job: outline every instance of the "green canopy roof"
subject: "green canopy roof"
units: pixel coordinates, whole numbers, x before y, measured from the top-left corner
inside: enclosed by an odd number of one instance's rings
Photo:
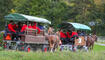
[[[68,22],[68,23],[72,24],[75,29],[80,30],[78,29],[85,30],[90,30],[92,29],[88,26],[83,24],[78,23],[74,23]]]
[[[22,14],[14,13],[12,14],[8,14],[10,15],[5,16],[5,20],[9,20],[18,21],[29,21],[38,22],[51,24],[51,22],[46,19],[33,16],[26,15]]]
[[[5,20],[9,20],[18,21],[27,21],[27,19],[23,16],[21,16],[21,15],[17,13],[12,13],[14,14],[10,14],[5,16]]]
[[[67,29],[72,30],[74,28],[77,30],[90,30],[92,29],[88,26],[83,24],[77,23],[68,22],[64,22],[60,24],[59,23],[58,27],[64,29],[65,29],[69,30]]]

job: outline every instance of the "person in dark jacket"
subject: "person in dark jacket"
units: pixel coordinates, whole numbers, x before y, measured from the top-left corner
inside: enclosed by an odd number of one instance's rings
[[[38,24],[38,28],[39,26],[40,30],[43,30],[44,28],[39,22]]]

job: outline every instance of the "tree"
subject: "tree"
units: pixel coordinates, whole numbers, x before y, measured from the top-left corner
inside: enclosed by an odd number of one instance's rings
[[[0,0],[0,19],[3,20],[4,16],[8,14],[11,10],[13,6],[12,0]]]
[[[0,31],[3,30],[4,30],[5,23],[4,22],[4,16],[8,14],[10,12],[14,5],[13,6],[12,0],[0,0]]]
[[[15,0],[15,2],[14,2],[16,7],[15,10],[17,10],[17,13],[21,13],[29,15],[37,16],[45,18],[51,21],[53,25],[54,24],[57,24],[64,20],[67,20],[69,18],[70,14],[69,15],[70,11],[69,13],[69,8],[65,3],[60,0],[23,0],[21,3],[19,0]]]

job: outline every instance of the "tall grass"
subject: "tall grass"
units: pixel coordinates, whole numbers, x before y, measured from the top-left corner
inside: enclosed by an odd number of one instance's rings
[[[105,60],[105,52],[104,51],[96,52],[90,51],[92,52],[74,52],[66,51],[60,52],[58,51],[53,53],[47,52],[46,53],[42,52],[33,52],[27,53],[29,52],[22,52],[10,51],[6,52],[8,51],[1,51],[0,54],[0,60]]]
[[[53,53],[49,52],[43,52],[39,51],[35,52],[26,52],[12,51],[5,51],[7,50],[3,51],[0,51],[0,60],[105,60],[105,47],[103,46],[95,45],[94,50],[92,51],[85,52],[81,51],[75,52],[68,51],[64,51],[60,52],[62,51],[57,51]]]

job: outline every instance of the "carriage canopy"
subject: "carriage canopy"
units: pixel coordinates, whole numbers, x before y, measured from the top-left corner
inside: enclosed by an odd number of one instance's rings
[[[77,23],[68,22],[64,22],[58,25],[58,27],[65,29],[71,29],[71,31],[73,27],[74,28],[77,30],[90,30],[92,29],[88,26],[83,24]]]
[[[80,29],[86,30],[90,30],[92,29],[88,26],[83,24],[77,23],[75,23],[67,22],[73,25],[73,27],[77,29],[77,30]]]
[[[12,13],[14,14],[10,14],[6,16],[5,15],[5,20],[9,20],[18,21],[29,21],[38,22],[51,24],[51,22],[46,19],[33,16],[26,15],[17,13]]]

